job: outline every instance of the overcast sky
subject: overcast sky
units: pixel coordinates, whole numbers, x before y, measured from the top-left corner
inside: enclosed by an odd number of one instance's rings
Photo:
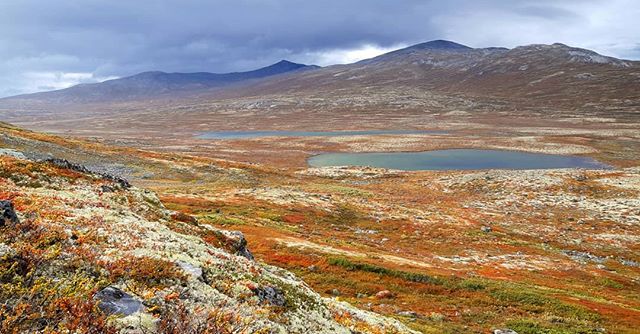
[[[143,0],[0,0],[0,96],[62,88],[82,82],[93,82],[153,70],[189,72],[194,71],[222,72],[247,70],[268,65],[282,59],[322,65],[351,62],[373,56],[392,49],[435,39],[448,39],[474,47],[501,46],[512,47],[525,44],[558,42],[591,49],[604,54],[629,59],[640,59],[640,0],[634,0],[387,0]]]

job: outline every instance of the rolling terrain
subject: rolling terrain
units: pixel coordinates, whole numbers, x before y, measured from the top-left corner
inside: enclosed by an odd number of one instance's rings
[[[640,91],[640,67],[637,62],[606,57],[591,51],[559,44],[522,46],[513,49],[497,48],[473,49],[448,41],[432,41],[352,64],[308,69],[211,89],[188,89],[175,94],[141,99],[74,102],[73,93],[63,104],[48,96],[64,95],[78,88],[0,100],[0,113],[5,120],[28,128],[60,133],[98,137],[116,142],[131,142],[156,148],[186,150],[195,154],[247,160],[247,154],[256,162],[278,163],[271,154],[252,149],[279,144],[277,140],[255,140],[236,143],[240,148],[229,148],[229,143],[199,140],[195,136],[202,132],[214,130],[311,130],[416,129],[449,131],[452,139],[396,141],[393,148],[380,147],[385,150],[410,151],[436,147],[496,146],[517,148],[522,147],[521,141],[531,141],[535,150],[550,143],[557,145],[596,140],[601,136],[615,137],[616,146],[637,138]],[[287,165],[303,166],[306,157],[323,150],[341,150],[345,143],[308,141],[305,145],[279,147]],[[469,141],[469,131],[478,137]],[[590,153],[583,148],[579,153]],[[615,159],[623,160],[626,154]]]
[[[598,333],[603,332],[634,333],[640,309],[637,293],[640,264],[638,245],[640,175],[637,167],[612,170],[566,170],[431,172],[405,172],[366,168],[332,168],[286,169],[173,153],[164,153],[41,134],[3,125],[0,138],[2,198],[12,201],[20,219],[19,231],[39,231],[16,235],[3,233],[3,286],[25,292],[31,285],[15,285],[26,271],[41,279],[84,280],[72,290],[56,286],[27,300],[37,304],[41,295],[57,303],[87,301],[101,289],[115,285],[146,305],[145,312],[119,319],[116,324],[127,324],[141,317],[149,328],[178,316],[181,308],[197,307],[206,293],[209,307],[198,318],[183,317],[176,326],[192,326],[208,314],[214,319],[234,319],[229,327],[251,322],[255,328],[283,328],[290,332],[303,332],[296,325],[297,318],[320,331],[330,323],[368,333],[406,331],[399,325],[341,304],[344,300],[359,308],[398,319],[411,329],[425,333],[481,333],[506,327],[520,333]],[[91,312],[89,307],[74,311],[78,318],[61,317],[55,313],[37,313],[59,328],[94,328],[79,320]],[[224,252],[246,252],[234,241],[227,241],[224,230],[242,231],[257,264]],[[295,282],[291,276],[265,264],[286,268],[326,298],[321,300]],[[316,300],[333,313],[310,314],[300,296]],[[287,303],[266,299],[260,290],[277,287],[283,291]],[[31,328],[37,323],[4,317],[3,323],[12,328]],[[26,261],[26,270],[14,274],[9,268],[17,253]],[[107,173],[127,178],[136,188],[124,186],[98,173]],[[48,159],[56,157],[85,165],[90,171]],[[203,269],[205,279],[190,278],[193,267]],[[112,326],[107,320],[90,325]],[[219,271],[232,265],[234,272]]]
[[[477,49],[447,41],[431,41],[352,64],[294,69],[287,62],[276,72],[222,86],[164,74],[148,83],[130,78],[115,84],[141,86],[123,95],[110,82],[0,100],[1,119],[18,125],[0,124],[0,200],[12,200],[21,223],[16,230],[37,232],[1,234],[0,283],[18,292],[35,291],[24,308],[24,320],[45,313],[47,321],[24,321],[0,312],[0,324],[7,326],[89,326],[78,320],[90,313],[104,320],[94,324],[107,327],[112,323],[89,302],[106,287],[117,286],[143,304],[148,326],[158,326],[180,313],[186,325],[198,321],[183,314],[209,304],[202,312],[235,326],[247,323],[277,331],[304,332],[304,324],[317,331],[456,333],[578,333],[635,333],[640,323],[640,125],[640,63],[612,58],[561,44]],[[611,169],[424,171],[411,172],[364,167],[308,167],[307,158],[321,152],[389,152],[434,150],[452,148],[478,148],[586,156],[611,165]],[[265,137],[222,140],[197,138],[200,132],[230,130],[340,131],[338,130],[439,130],[434,133],[349,135],[333,137]],[[71,308],[70,300],[83,302],[73,318],[63,318],[55,310],[33,311],[41,297]],[[64,286],[28,285],[48,277],[82,283],[74,290]],[[24,271],[10,266],[12,258],[25,260]],[[226,230],[241,231],[248,245],[241,241]],[[152,280],[154,268],[162,268],[161,280]],[[191,275],[200,267],[203,278]],[[132,318],[116,317],[122,325]],[[256,261],[245,257],[247,248]]]

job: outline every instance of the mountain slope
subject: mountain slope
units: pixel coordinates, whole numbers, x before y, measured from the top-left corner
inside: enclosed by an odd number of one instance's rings
[[[214,80],[206,85],[175,76],[170,81],[180,88],[167,88],[166,74],[151,73],[128,79],[126,87],[139,87],[122,92],[117,82],[99,84],[105,97],[83,92],[83,86],[66,91],[38,94],[25,97],[0,100],[0,114],[6,121],[40,130],[112,136],[117,133],[139,137],[141,129],[148,135],[166,136],[177,133],[187,135],[215,128],[243,128],[249,125],[259,128],[301,126],[319,127],[335,122],[337,127],[353,127],[357,125],[336,121],[344,116],[365,117],[367,113],[376,113],[367,120],[387,125],[387,115],[396,115],[400,120],[408,115],[435,115],[461,111],[493,117],[500,113],[511,113],[518,116],[539,115],[562,117],[567,114],[594,117],[621,117],[631,120],[640,108],[640,62],[606,57],[591,51],[561,44],[524,46],[513,48],[471,48],[449,41],[433,41],[395,51],[370,59],[347,65],[335,65],[313,70],[294,70],[256,80],[245,80],[223,85]],[[292,114],[297,114],[296,124],[289,121]],[[157,76],[161,79],[144,79]]]
[[[290,72],[314,69],[319,67],[294,63],[284,60],[270,66],[251,71],[219,74],[206,72],[190,73],[169,73],[157,71],[141,73],[131,76],[93,84],[83,84],[60,90],[16,96],[0,100],[9,101],[38,101],[44,103],[78,103],[111,102],[140,99],[147,99],[169,94],[176,94],[196,91],[235,84],[245,81],[264,78]]]
[[[586,103],[604,101],[638,103],[640,99],[640,63],[603,56],[589,50],[570,47],[562,44],[521,46],[510,50],[505,48],[491,48],[473,49],[452,42],[434,41],[391,52],[377,57],[349,65],[328,67],[314,72],[303,73],[283,79],[278,78],[246,87],[241,90],[234,89],[228,90],[239,96],[308,92],[348,90],[355,96],[364,86],[368,90],[375,89],[386,91],[402,87],[415,88],[443,93],[514,100],[529,99],[528,103],[560,104],[572,107],[582,106]]]

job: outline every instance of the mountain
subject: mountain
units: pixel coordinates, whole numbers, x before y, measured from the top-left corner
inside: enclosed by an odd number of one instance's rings
[[[85,103],[122,101],[140,99],[147,99],[169,94],[175,94],[190,92],[236,84],[250,80],[261,79],[290,72],[301,71],[320,68],[316,66],[304,65],[283,60],[270,66],[247,72],[238,72],[221,74],[204,72],[192,73],[169,73],[157,71],[139,73],[132,76],[91,84],[81,84],[66,89],[16,96],[1,100],[26,101],[38,101],[46,103]]]
[[[563,44],[521,46],[512,49],[502,48],[472,48],[449,41],[433,41],[404,48],[353,64],[327,67],[317,71],[302,73],[284,79],[275,78],[238,89],[229,89],[227,96],[232,97],[277,94],[313,93],[318,91],[348,93],[355,96],[366,90],[370,91],[389,92],[400,88],[424,90],[441,94],[453,94],[476,98],[493,98],[537,104],[558,105],[575,108],[588,103],[603,102],[639,104],[640,98],[640,62],[625,60],[604,56],[589,50],[571,47]]]
[[[163,127],[170,123],[174,130],[181,126],[183,132],[193,131],[194,125],[211,127],[214,121],[228,127],[232,125],[231,119],[237,117],[239,128],[253,121],[257,127],[264,127],[278,119],[289,125],[288,115],[296,113],[299,121],[306,120],[314,126],[321,114],[334,121],[345,115],[372,112],[382,115],[386,113],[445,113],[456,111],[495,113],[505,111],[532,114],[556,114],[560,111],[572,111],[581,115],[631,114],[640,109],[640,62],[604,56],[592,51],[558,43],[549,45],[539,44],[521,46],[510,49],[497,47],[473,48],[449,41],[439,40],[415,45],[352,64],[328,66],[321,68],[284,62],[252,72],[221,74],[198,73],[186,74],[151,72],[98,84],[76,86],[65,90],[0,99],[0,114],[6,121],[43,130],[95,132],[97,127],[104,128],[107,135],[110,129],[137,131],[132,124],[154,128],[155,133],[165,134]]]
[[[384,57],[388,57],[404,55],[418,52],[422,51],[439,52],[451,53],[454,52],[462,52],[472,50],[472,48],[455,42],[443,40],[436,40],[418,44],[401,49],[390,52],[383,55]],[[368,59],[363,61],[360,63],[365,63],[371,61]]]

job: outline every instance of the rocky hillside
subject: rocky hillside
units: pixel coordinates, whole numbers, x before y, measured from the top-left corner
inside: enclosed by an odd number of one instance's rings
[[[417,88],[434,92],[489,98],[500,98],[515,101],[525,100],[530,104],[580,107],[586,104],[607,101],[611,103],[636,105],[640,99],[640,67],[637,62],[607,57],[589,50],[571,47],[563,44],[522,46],[511,49],[493,47],[476,49],[448,41],[432,41],[395,51],[350,65],[332,66],[321,70],[284,78],[277,78],[238,90],[231,90],[239,96],[253,94],[273,94],[326,91],[342,92],[347,91],[365,93],[372,90],[388,91],[404,87],[410,89]]]
[[[220,230],[199,222],[193,217],[167,210],[152,192],[133,187],[121,178],[90,171],[86,168],[60,159],[33,160],[25,158],[31,153],[7,148],[8,139],[38,142],[44,147],[54,145],[49,137],[44,141],[16,137],[20,130],[3,125],[1,129],[0,156],[0,332],[149,333],[403,333],[411,332],[398,322],[350,306],[335,299],[323,298],[290,272],[255,261],[241,233]]]

